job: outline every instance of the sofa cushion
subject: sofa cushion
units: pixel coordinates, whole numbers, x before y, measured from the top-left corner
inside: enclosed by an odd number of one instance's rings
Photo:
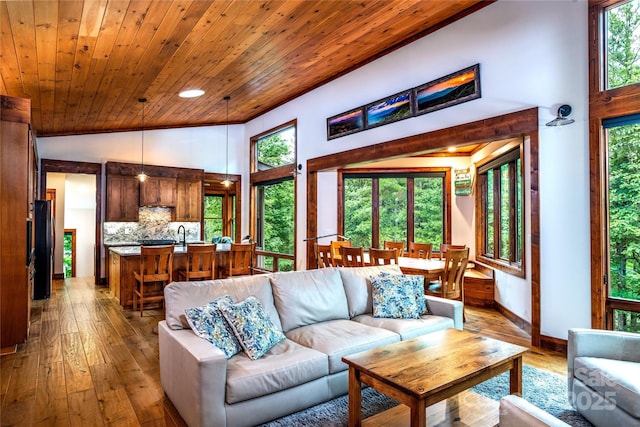
[[[229,358],[242,350],[242,349],[233,331],[223,316],[220,310],[221,305],[233,304],[231,297],[225,295],[203,306],[185,309],[185,314],[191,328],[196,335],[207,340],[216,346],[224,352],[227,358]]]
[[[220,310],[227,321],[233,330],[234,334],[249,357],[254,360],[261,358],[266,352],[279,342],[285,339],[283,332],[275,326],[266,314],[259,300],[255,296],[250,296],[237,304],[224,304],[220,305]]]
[[[252,360],[244,353],[239,353],[227,361],[226,402],[231,404],[247,400],[294,387],[328,375],[328,359],[326,355],[312,349],[300,345],[292,341],[285,339],[272,348],[259,360]]]
[[[338,271],[334,268],[324,268],[320,269],[282,273],[270,275],[275,305],[280,316],[282,327],[285,332],[298,327],[335,319],[348,319],[348,308],[344,288]]]
[[[370,314],[364,314],[353,318],[352,320],[373,327],[385,329],[400,335],[402,340],[412,339],[422,335],[436,331],[450,328],[454,328],[454,321],[450,318],[440,316],[428,315],[424,315],[417,319],[403,319],[377,318]]]
[[[361,314],[371,313],[373,309],[372,304],[371,277],[378,275],[382,272],[386,272],[399,274],[401,271],[398,265],[391,264],[387,265],[362,267],[340,267],[338,268],[343,284],[348,304],[349,316],[351,318]]]
[[[586,385],[600,394],[616,402],[617,406],[636,418],[640,418],[640,384],[637,380],[640,376],[640,364],[636,362],[624,361],[593,357],[576,357],[574,360],[574,376]]]
[[[375,328],[349,320],[334,320],[301,327],[292,330],[286,333],[288,338],[302,345],[321,352],[327,355],[329,359],[329,373],[333,374],[347,369],[347,365],[340,359],[344,356],[384,345],[401,341],[399,335],[384,329]]]
[[[165,302],[165,316],[168,326],[172,329],[179,329],[190,328],[183,311],[187,308],[198,307],[224,295],[230,295],[234,301],[241,301],[252,295],[256,296],[260,301],[272,322],[281,329],[280,319],[274,305],[271,284],[267,275],[255,275],[228,278],[223,280],[180,282],[173,282],[164,288]]]
[[[388,275],[382,274],[371,279],[372,287],[373,315],[380,318],[418,319],[424,310],[424,298],[417,298],[415,288],[416,281],[412,279],[408,279],[403,275]],[[422,306],[417,302],[421,300]]]

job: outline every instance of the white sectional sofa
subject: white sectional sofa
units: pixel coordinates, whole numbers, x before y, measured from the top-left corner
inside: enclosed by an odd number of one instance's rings
[[[384,271],[401,274],[396,265],[356,268],[332,268],[198,282],[174,282],[165,288],[166,320],[159,323],[160,371],[163,390],[189,426],[255,426],[348,393],[348,367],[341,360],[342,356],[448,328],[462,329],[462,303],[429,296],[425,297],[429,314],[416,319],[373,318],[371,282],[367,279]],[[251,360],[244,351],[227,359],[224,352],[206,340],[195,335],[183,315],[186,308],[201,306],[223,295],[230,295],[234,301],[241,301],[251,295],[257,296],[269,318],[277,328],[281,328],[286,337],[257,360]]]

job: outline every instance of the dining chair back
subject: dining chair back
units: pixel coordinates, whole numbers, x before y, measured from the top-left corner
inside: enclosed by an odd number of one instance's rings
[[[404,242],[394,241],[384,241],[383,246],[384,249],[394,249],[394,248],[398,250],[398,255],[399,257],[404,256],[405,247]]]
[[[370,248],[369,253],[370,265],[379,265],[398,264],[399,250],[396,248],[388,249],[384,249]]]
[[[362,247],[340,246],[341,263],[343,267],[361,267],[365,266],[364,259],[364,248]]]
[[[343,265],[340,250],[341,247],[346,246],[350,247],[353,243],[349,240],[344,240],[340,241],[330,241],[331,250],[331,254],[330,252],[332,262],[334,266],[339,266]]]
[[[317,265],[318,268],[322,268],[329,267],[333,266],[333,263],[331,255],[331,245],[316,244],[315,245],[315,250]]]
[[[440,245],[439,259],[444,261],[447,251],[450,249],[462,249],[466,248],[466,245],[460,245],[444,244],[444,243]]]
[[[464,249],[457,249],[449,248],[446,252],[444,264],[444,270],[439,281],[432,281],[426,288],[424,293],[449,299],[460,300],[464,305],[464,274],[467,266],[469,254],[469,248],[465,247]],[[463,308],[463,321],[464,319],[464,306]]]
[[[192,281],[193,280],[213,280],[215,277],[215,268],[216,244],[187,244],[186,269],[182,269],[178,270],[180,280]]]
[[[409,242],[409,257],[427,259],[431,259],[432,255],[432,243],[421,243]]]
[[[164,300],[164,286],[172,282],[172,278],[174,245],[168,246],[141,246],[141,251],[138,271],[133,272],[135,281],[134,285],[133,304],[134,311],[140,305],[140,316],[143,317],[144,307],[144,303],[158,302],[162,303]]]
[[[255,243],[231,243],[228,260],[228,264],[219,268],[224,277],[229,277],[243,275],[253,275],[253,255],[255,251]]]

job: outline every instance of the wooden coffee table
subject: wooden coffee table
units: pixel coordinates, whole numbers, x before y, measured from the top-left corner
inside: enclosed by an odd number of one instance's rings
[[[349,365],[349,427],[361,426],[361,382],[368,385],[410,408],[411,427],[426,426],[426,408],[508,370],[510,371],[510,393],[522,395],[522,357],[527,348],[464,331],[448,329],[416,338],[343,357],[342,360]]]

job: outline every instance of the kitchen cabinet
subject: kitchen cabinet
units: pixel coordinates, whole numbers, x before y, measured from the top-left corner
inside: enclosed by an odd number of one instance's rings
[[[172,207],[176,207],[176,178],[152,177],[148,177],[146,180],[140,183],[140,206],[149,206]]]
[[[194,222],[200,222],[202,215],[202,208],[203,196],[202,181],[195,179],[177,179],[177,198],[175,214],[176,213],[175,221]]]
[[[5,96],[0,96],[0,171],[0,180],[2,187],[0,194],[0,204],[3,208],[0,217],[0,231],[2,235],[0,242],[0,319],[0,346],[5,351],[12,351],[16,345],[25,342],[29,335],[33,265],[32,250],[34,240],[32,224],[33,214],[33,200],[35,192],[34,168],[37,162],[32,132],[30,127],[31,111],[31,100]]]
[[[134,176],[108,175],[107,179],[106,222],[117,221],[138,222],[139,200],[140,191],[138,178]]]

